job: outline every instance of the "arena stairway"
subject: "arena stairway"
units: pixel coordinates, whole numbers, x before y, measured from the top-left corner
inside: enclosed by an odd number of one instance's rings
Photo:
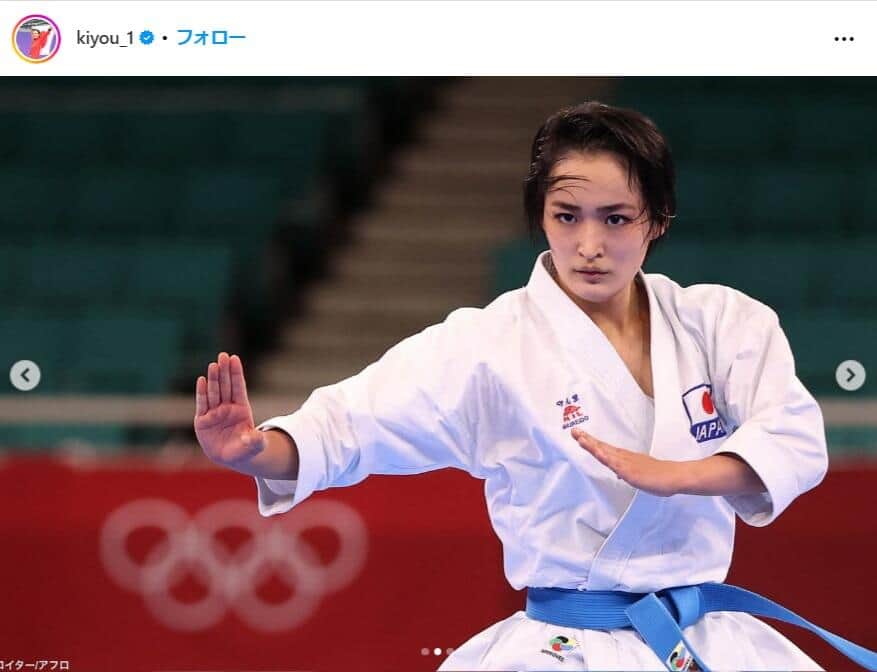
[[[417,140],[394,157],[394,168],[374,200],[374,206],[353,221],[351,241],[332,258],[328,275],[309,292],[302,315],[292,318],[277,352],[260,363],[253,387],[260,393],[289,395],[291,412],[316,387],[331,384],[358,372],[400,340],[438,322],[456,307],[486,305],[491,295],[491,254],[495,246],[520,236],[524,230],[521,184],[526,174],[531,140],[543,118],[561,106],[578,101],[583,83],[559,77],[550,81],[521,78],[499,78],[491,80],[465,79],[448,86],[433,115],[422,121]],[[589,95],[600,96],[599,81]]]

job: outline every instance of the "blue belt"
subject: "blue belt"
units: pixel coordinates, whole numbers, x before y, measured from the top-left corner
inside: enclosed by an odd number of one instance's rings
[[[587,629],[633,628],[670,671],[681,672],[688,670],[693,659],[702,671],[710,671],[680,631],[697,621],[706,613],[718,611],[737,611],[775,619],[805,628],[813,632],[849,658],[869,670],[877,671],[877,653],[851,642],[813,624],[765,597],[732,585],[717,583],[703,583],[695,585],[670,588],[646,594],[615,591],[583,591],[559,588],[528,588],[526,612],[530,618],[559,626]],[[729,662],[723,662],[721,667],[728,667]]]

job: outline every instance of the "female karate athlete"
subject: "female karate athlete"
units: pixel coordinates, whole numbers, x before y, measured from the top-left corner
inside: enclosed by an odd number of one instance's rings
[[[775,615],[751,593],[720,594],[732,555],[735,515],[754,526],[768,525],[799,495],[819,484],[827,471],[827,454],[821,409],[795,375],[793,356],[773,310],[733,289],[716,285],[680,286],[667,277],[640,270],[651,245],[667,232],[676,209],[674,168],[666,141],[652,122],[637,112],[590,102],[555,113],[540,128],[533,142],[524,200],[530,227],[543,229],[550,249],[538,256],[527,286],[504,294],[485,307],[456,309],[442,322],[400,342],[357,375],[314,391],[298,411],[254,425],[240,358],[221,353],[196,384],[195,432],[211,460],[256,478],[259,511],[266,516],[286,512],[317,490],[355,484],[372,474],[411,474],[452,466],[483,480],[491,522],[503,545],[505,574],[514,589],[528,588],[527,607],[479,633],[452,653],[439,670],[624,669],[821,669],[802,650],[751,612]]]

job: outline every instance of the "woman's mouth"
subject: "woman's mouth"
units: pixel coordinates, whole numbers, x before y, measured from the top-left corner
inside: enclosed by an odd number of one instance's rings
[[[607,271],[581,270],[576,270],[575,272],[581,275],[590,280],[599,279],[608,273]]]

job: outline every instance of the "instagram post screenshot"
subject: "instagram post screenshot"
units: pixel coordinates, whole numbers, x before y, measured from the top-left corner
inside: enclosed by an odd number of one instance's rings
[[[15,2],[0,5],[0,226],[0,671],[203,672],[546,670],[877,670],[877,58],[875,2],[413,0]]]

